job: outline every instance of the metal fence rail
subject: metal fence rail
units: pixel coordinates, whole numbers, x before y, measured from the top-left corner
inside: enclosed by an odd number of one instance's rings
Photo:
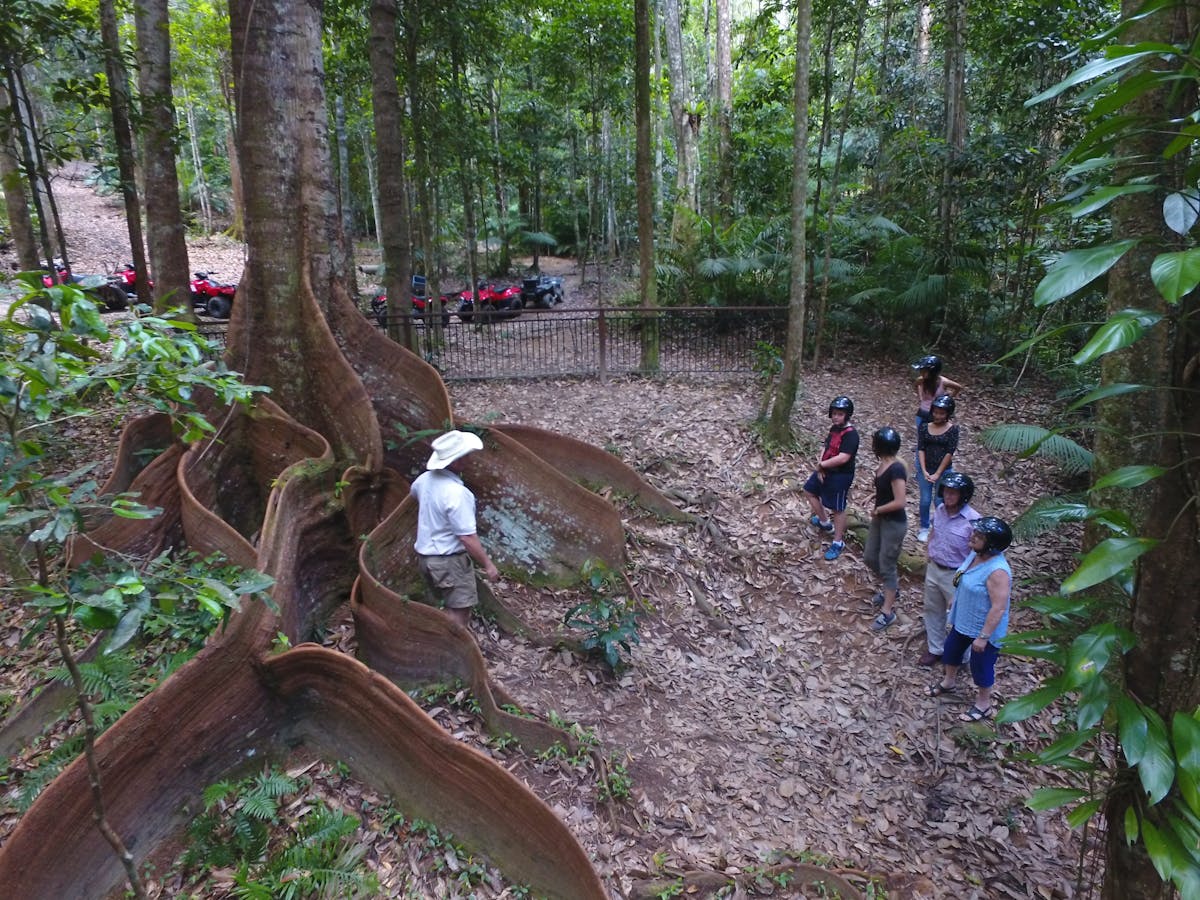
[[[642,343],[659,330],[659,363],[656,375],[746,374],[755,371],[755,351],[761,341],[783,346],[786,333],[786,309],[774,307],[741,307],[737,308],[675,308],[653,309],[615,308],[524,310],[516,317],[464,323],[454,316],[442,332],[441,344],[419,318],[414,321],[421,353],[448,380],[561,376],[595,376],[643,374]]]
[[[568,376],[604,377],[609,375],[654,374],[674,376],[750,374],[756,370],[756,350],[763,341],[782,348],[786,339],[787,309],[777,307],[693,308],[612,308],[525,310],[515,317],[486,319],[482,314],[466,324],[453,315],[441,331],[441,342],[420,316],[412,317],[421,355],[448,380]],[[652,374],[642,367],[643,342],[657,329],[659,336],[659,365]],[[224,327],[203,326],[202,330],[211,340],[224,344]]]

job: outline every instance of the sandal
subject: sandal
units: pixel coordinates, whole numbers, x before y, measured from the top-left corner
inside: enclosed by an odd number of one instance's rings
[[[986,710],[981,710],[976,706],[973,705],[968,711],[960,715],[960,720],[964,722],[977,722],[990,719],[994,716],[994,710],[990,705]]]
[[[932,697],[937,697],[946,694],[950,694],[955,692],[957,686],[946,686],[939,681],[927,687],[926,692],[927,696]]]

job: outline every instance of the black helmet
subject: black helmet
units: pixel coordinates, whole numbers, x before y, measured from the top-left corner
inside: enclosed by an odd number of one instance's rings
[[[973,480],[966,474],[951,470],[943,475],[939,482],[937,489],[937,494],[940,500],[944,488],[957,489],[960,493],[960,505],[965,506],[969,503],[973,496],[974,490]]]
[[[845,396],[838,396],[833,399],[829,405],[827,414],[831,416],[835,410],[840,410],[844,412],[847,421],[852,417],[854,410],[854,405],[851,399]]]
[[[878,456],[895,456],[899,451],[901,444],[900,434],[893,427],[886,426],[875,430],[872,441],[872,450]]]
[[[922,357],[912,364],[913,370],[931,370],[932,375],[935,377],[941,373],[943,366],[941,358],[935,355],[927,355]]]
[[[953,397],[948,394],[943,394],[936,397],[931,403],[931,409],[936,408],[944,409],[947,413],[947,417],[954,417],[956,406],[956,402]]]
[[[974,532],[984,535],[985,541],[984,552],[991,554],[1001,553],[1012,544],[1012,533],[1009,525],[999,518],[994,516],[984,516],[974,521],[972,527]]]

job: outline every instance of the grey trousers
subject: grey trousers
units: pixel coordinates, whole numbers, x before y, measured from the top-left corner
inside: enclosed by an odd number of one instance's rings
[[[891,590],[898,590],[898,580],[897,565],[904,537],[907,531],[907,520],[889,520],[876,517],[871,520],[864,554],[864,558],[869,568],[882,579],[884,587]]]

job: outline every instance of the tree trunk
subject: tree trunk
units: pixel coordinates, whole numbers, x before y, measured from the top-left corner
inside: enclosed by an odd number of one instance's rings
[[[411,289],[412,269],[410,225],[404,200],[406,188],[401,157],[402,127],[402,104],[397,82],[396,0],[373,0],[370,7],[370,35],[368,45],[379,183],[376,218],[377,237],[381,247],[384,267],[383,287],[387,298],[389,332],[394,340],[411,349],[416,349],[416,336],[411,317],[412,307],[408,299]]]
[[[496,269],[498,273],[507,274],[512,266],[509,226],[508,199],[501,165],[502,161],[500,123],[501,98],[497,84],[494,80],[489,95],[490,130],[492,145],[491,155],[493,188],[498,228],[500,249]]]
[[[947,286],[954,273],[951,260],[954,256],[955,237],[954,224],[958,206],[957,194],[959,161],[965,146],[966,138],[965,56],[966,52],[966,0],[947,0],[946,44],[944,60],[944,102],[943,106],[945,149],[939,199],[940,242],[939,269]],[[950,317],[953,295],[947,288],[943,302],[943,330]]]
[[[8,96],[10,100],[9,111],[11,118],[12,137],[16,147],[26,183],[29,187],[31,200],[33,204],[44,261],[43,265],[46,271],[51,273],[55,272],[54,263],[55,251],[50,238],[48,227],[48,218],[42,199],[39,174],[30,146],[26,124],[21,101],[16,69],[10,66],[5,69]]]
[[[45,229],[52,229],[57,255],[68,270],[71,266],[69,253],[61,218],[58,211],[49,169],[45,156],[35,109],[24,81],[22,69],[15,70],[16,90],[14,94],[15,105],[25,107],[22,117],[27,144],[30,149],[31,168],[27,173],[36,195],[40,194],[42,200],[36,205],[39,217],[46,219]]]
[[[635,30],[635,111],[636,155],[635,164],[638,219],[639,273],[638,293],[639,305],[645,308],[657,307],[654,240],[654,184],[652,168],[650,90],[650,0],[635,0],[634,10]],[[646,372],[656,372],[659,367],[659,337],[656,320],[647,320],[647,326],[653,322],[654,327],[643,328],[641,340],[641,369]]]
[[[131,251],[131,261],[136,271],[135,288],[139,304],[149,307],[153,305],[150,271],[148,267],[142,225],[140,201],[137,192],[137,177],[130,114],[128,79],[121,53],[120,37],[114,0],[100,0],[99,7],[102,40],[104,47],[106,72],[109,88],[109,101],[121,188]],[[186,317],[193,317],[190,302],[184,306]]]
[[[698,161],[697,152],[700,121],[700,114],[691,98],[683,52],[681,16],[679,0],[663,0],[663,7],[670,86],[669,103],[675,138],[676,160],[675,208],[671,231],[672,239],[679,243],[691,220],[685,211],[693,213],[697,211],[696,185]]]
[[[766,431],[768,440],[777,445],[785,445],[792,440],[790,421],[799,384],[804,342],[807,276],[806,247],[806,219],[808,168],[808,119],[812,0],[800,0],[797,6],[795,71],[791,235],[791,262],[788,327],[783,369],[780,375]]]
[[[733,205],[732,112],[732,70],[730,32],[731,28],[730,0],[716,0],[715,85],[717,120],[717,221],[727,225],[733,214]]]
[[[1200,596],[1193,577],[1181,577],[1181,573],[1194,571],[1200,539],[1200,333],[1200,303],[1195,290],[1173,307],[1167,304],[1149,278],[1151,260],[1165,247],[1177,246],[1178,238],[1165,227],[1158,194],[1129,194],[1112,204],[1113,237],[1141,239],[1108,274],[1108,309],[1110,314],[1126,308],[1143,308],[1164,314],[1164,321],[1126,349],[1104,356],[1101,384],[1131,383],[1153,386],[1133,400],[1107,399],[1099,404],[1096,434],[1096,471],[1100,474],[1125,465],[1157,464],[1167,471],[1149,484],[1152,490],[1122,492],[1120,505],[1132,515],[1135,533],[1162,542],[1139,559],[1130,622],[1138,643],[1123,659],[1125,682],[1129,692],[1158,712],[1169,729],[1176,711],[1191,715],[1200,705],[1200,648],[1195,641],[1200,624]],[[1130,805],[1145,811],[1137,778],[1128,771],[1121,756],[1115,782],[1119,788],[1109,798],[1104,813],[1109,824],[1103,897],[1107,900],[1130,898],[1165,898],[1174,894],[1159,878],[1141,840],[1127,846],[1122,823]],[[1188,190],[1180,155],[1165,160],[1163,152],[1173,136],[1171,128],[1134,128],[1115,146],[1119,181],[1148,174],[1147,161],[1157,161],[1161,184],[1168,190]],[[1131,20],[1121,42],[1186,42],[1192,34],[1186,6]],[[1118,113],[1149,122],[1175,121],[1190,107],[1186,91],[1141,92]],[[1122,13],[1128,20],[1141,10],[1139,1],[1124,0]],[[1096,495],[1092,502],[1106,503],[1104,495]]]
[[[240,241],[244,239],[244,226],[245,204],[236,136],[237,132],[237,124],[236,111],[232,94],[233,88],[228,59],[222,56],[218,71],[222,100],[226,115],[227,128],[225,134],[230,176],[231,206],[231,223],[227,233],[234,239]]]
[[[23,271],[34,271],[41,268],[37,242],[29,209],[25,180],[21,174],[20,163],[8,121],[10,108],[7,88],[0,83],[0,180],[2,184],[7,215],[18,257],[18,263]]]
[[[189,296],[189,269],[176,166],[175,121],[172,94],[168,5],[167,0],[141,0],[133,6],[138,41],[139,84],[143,121],[142,137],[144,168],[147,241],[154,279],[154,308],[160,312],[171,306],[184,304]]]

